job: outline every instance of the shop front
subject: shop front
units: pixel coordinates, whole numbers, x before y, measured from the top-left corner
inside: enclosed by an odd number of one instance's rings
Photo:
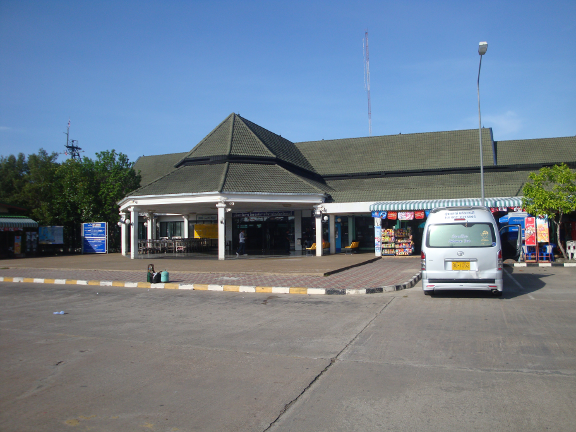
[[[27,217],[8,214],[2,214],[0,217],[0,258],[22,257],[28,255],[32,255],[37,253],[38,243],[38,223]]]
[[[370,205],[374,221],[375,256],[406,256],[420,253],[424,226],[427,218],[433,208],[442,207],[475,206],[483,205],[480,198],[470,198],[466,199],[402,201],[381,202]],[[497,220],[498,212],[508,211],[509,209],[520,210],[522,203],[521,197],[509,197],[507,198],[485,198],[485,206],[490,207]]]

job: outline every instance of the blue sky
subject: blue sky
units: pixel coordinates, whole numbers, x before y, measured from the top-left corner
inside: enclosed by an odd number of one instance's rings
[[[496,141],[576,135],[576,2],[570,1],[278,1],[80,1],[55,1],[0,0],[0,155],[36,153],[39,148],[64,153],[66,125],[71,118],[70,139],[75,139],[91,159],[97,151],[116,149],[135,161],[139,156],[189,151],[232,111],[294,142],[368,136],[368,120],[362,42],[366,29],[369,33],[372,117],[372,136],[478,128],[477,81],[479,56],[476,49],[481,40],[490,44],[482,62],[480,85],[483,126],[492,127]]]

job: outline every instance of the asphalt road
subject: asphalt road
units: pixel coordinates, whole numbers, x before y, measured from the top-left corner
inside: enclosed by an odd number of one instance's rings
[[[312,296],[255,294],[11,283],[0,283],[0,430],[7,431],[389,431],[573,431],[576,418],[576,271],[571,268],[507,268],[505,295],[499,299],[483,293],[449,293],[427,298],[419,287],[397,292],[359,296]]]

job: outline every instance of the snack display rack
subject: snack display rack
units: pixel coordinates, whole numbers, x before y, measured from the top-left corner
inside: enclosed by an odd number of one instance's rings
[[[405,256],[412,255],[414,251],[414,245],[412,239],[411,227],[406,228],[395,229],[395,256]]]
[[[396,255],[395,242],[395,234],[394,229],[383,229],[382,232],[382,255]]]
[[[381,240],[382,255],[388,255],[403,256],[412,255],[414,251],[414,245],[412,239],[411,227],[406,228],[394,229],[383,229],[382,232],[382,242]]]

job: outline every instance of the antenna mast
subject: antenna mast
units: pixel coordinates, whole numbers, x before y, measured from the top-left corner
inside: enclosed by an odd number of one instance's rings
[[[66,144],[65,146],[67,150],[66,149],[65,155],[69,155],[72,159],[75,159],[80,160],[80,154],[79,154],[82,150],[81,148],[77,146],[78,142],[77,140],[69,140],[69,135],[70,123],[71,125],[70,118],[67,127],[67,132],[65,133],[67,137]]]
[[[366,31],[364,41],[364,55],[365,77],[365,87],[367,92],[368,108],[369,135],[370,136],[372,135],[371,122],[371,110],[370,87],[370,82],[369,59],[368,35],[368,31]]]

